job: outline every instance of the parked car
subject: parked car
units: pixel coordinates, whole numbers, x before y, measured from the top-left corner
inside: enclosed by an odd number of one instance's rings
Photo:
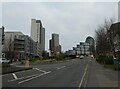
[[[80,59],[83,59],[85,57],[82,55],[81,54]]]
[[[113,58],[114,68],[116,70],[120,70],[120,58]]]
[[[9,60],[5,58],[0,58],[0,63],[10,63],[10,60]]]

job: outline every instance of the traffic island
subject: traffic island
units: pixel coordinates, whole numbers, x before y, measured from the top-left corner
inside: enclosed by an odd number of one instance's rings
[[[32,69],[32,67],[21,67],[10,65],[8,66],[6,66],[2,67],[2,75],[5,74],[14,73],[15,72],[27,70]]]

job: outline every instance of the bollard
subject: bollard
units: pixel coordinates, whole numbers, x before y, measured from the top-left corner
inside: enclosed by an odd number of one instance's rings
[[[29,68],[30,67],[29,62],[29,60],[26,60],[25,63],[25,68]]]

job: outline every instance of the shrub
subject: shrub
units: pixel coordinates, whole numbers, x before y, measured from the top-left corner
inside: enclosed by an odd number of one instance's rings
[[[65,59],[65,55],[62,53],[61,53],[55,56],[56,61],[57,60],[61,60]]]
[[[113,64],[113,61],[112,56],[100,55],[96,58],[96,61],[102,64]]]

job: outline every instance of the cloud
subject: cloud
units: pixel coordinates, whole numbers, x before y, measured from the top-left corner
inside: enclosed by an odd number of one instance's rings
[[[64,51],[70,49],[74,46],[81,41],[84,41],[87,36],[90,35],[94,36],[94,31],[98,25],[103,23],[105,18],[109,18],[113,17],[117,18],[117,3],[113,2],[103,2],[99,3],[95,2],[86,2],[88,3],[82,2],[59,2],[61,3],[55,2],[47,2],[33,3],[23,2],[19,3],[15,2],[11,3],[3,3],[3,24],[6,28],[6,31],[12,31],[10,30],[16,31],[20,31],[26,34],[30,35],[31,25],[31,18],[33,18],[42,20],[43,26],[45,27],[46,31],[46,49],[48,49],[48,41],[51,37],[51,34],[54,33],[58,33],[60,36],[60,43],[62,46]]]

